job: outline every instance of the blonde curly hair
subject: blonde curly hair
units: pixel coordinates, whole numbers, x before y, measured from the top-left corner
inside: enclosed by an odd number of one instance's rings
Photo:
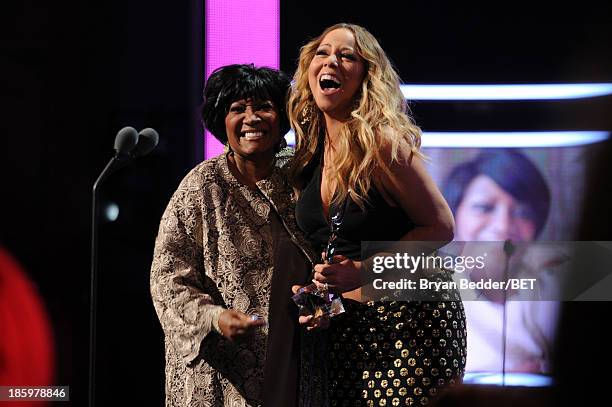
[[[366,73],[349,118],[342,126],[337,139],[334,138],[335,162],[326,164],[331,166],[331,183],[334,194],[332,203],[336,204],[343,201],[349,195],[363,210],[372,182],[373,171],[378,167],[389,174],[389,163],[385,163],[381,154],[381,146],[385,146],[391,150],[391,161],[398,161],[401,151],[420,156],[421,132],[409,115],[407,103],[401,92],[399,76],[374,36],[361,26],[342,23],[327,28],[322,34],[302,47],[288,103],[288,113],[291,125],[296,135],[296,151],[291,173],[294,186],[299,190],[303,188],[311,165],[322,151],[325,132],[323,113],[317,108],[308,82],[308,71],[317,49],[325,36],[335,29],[347,29],[353,33],[357,52],[365,61]]]

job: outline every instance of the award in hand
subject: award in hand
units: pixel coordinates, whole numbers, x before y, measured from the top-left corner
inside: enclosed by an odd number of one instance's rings
[[[326,283],[324,288],[318,288],[315,283],[302,287],[292,298],[294,302],[299,306],[301,315],[312,315],[316,318],[325,316],[332,317],[344,312],[344,308],[341,300],[341,296],[337,294],[329,292]],[[347,205],[345,204],[343,209],[334,214],[331,219],[331,230],[326,249],[326,263],[331,264],[336,251],[338,235],[337,234],[340,228],[344,214]]]

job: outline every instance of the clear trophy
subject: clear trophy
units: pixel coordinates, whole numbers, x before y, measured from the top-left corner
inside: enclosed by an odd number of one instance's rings
[[[316,318],[323,317],[332,317],[345,311],[341,300],[341,296],[337,294],[329,292],[326,288],[319,288],[314,283],[303,287],[291,298],[298,306],[300,310],[300,315],[312,315]],[[344,210],[337,212],[331,219],[331,231],[326,250],[326,262],[330,265],[333,261],[333,257],[336,251],[336,243],[338,236],[337,234],[342,222]]]

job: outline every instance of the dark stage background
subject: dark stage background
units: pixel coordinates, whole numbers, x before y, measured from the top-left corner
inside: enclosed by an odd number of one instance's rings
[[[98,338],[98,405],[126,404],[163,405],[163,336],[149,297],[148,274],[158,222],[168,200],[183,175],[203,157],[202,134],[197,114],[202,84],[202,2],[109,1],[92,4],[74,1],[54,3],[33,0],[21,2],[2,12],[1,60],[2,136],[1,158],[2,196],[0,243],[22,263],[44,300],[53,327],[56,363],[55,385],[70,385],[72,402],[64,405],[87,405],[90,196],[91,185],[112,154],[113,137],[122,126],[153,127],[161,134],[160,146],[150,155],[111,177],[103,190],[105,202],[114,202],[121,208],[117,221],[103,224],[100,236],[100,286]],[[333,23],[344,21],[363,25],[376,35],[398,69],[404,83],[499,83],[612,82],[612,6],[586,1],[563,6],[558,2],[459,2],[427,1],[359,3],[346,1],[281,2],[281,69],[293,74],[299,47]],[[612,99],[607,97],[550,103],[472,102],[468,103],[422,102],[411,104],[416,119],[425,131],[464,130],[612,130]],[[592,176],[586,222],[579,237],[585,240],[612,240],[606,183],[611,171],[605,163]],[[597,337],[604,325],[603,320],[588,327],[572,325],[595,312],[609,319],[610,304],[573,304],[563,323],[582,335],[562,343],[562,351],[606,346],[604,336]],[[594,372],[589,380],[604,380],[598,369],[611,360],[607,350],[604,361],[573,356],[561,365],[563,378],[571,378],[569,366],[577,373]],[[0,348],[4,358],[10,357],[10,349]]]

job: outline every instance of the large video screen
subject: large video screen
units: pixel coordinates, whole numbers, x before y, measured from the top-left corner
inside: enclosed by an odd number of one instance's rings
[[[590,153],[598,147],[598,143],[565,147],[527,148],[424,148],[423,152],[429,157],[429,170],[445,196],[455,216],[455,240],[469,242],[479,241],[498,242],[562,241],[573,240],[580,218],[585,180],[585,169]],[[559,301],[530,301],[482,297],[477,300],[464,302],[467,321],[468,338],[467,377],[471,374],[521,373],[539,375],[551,375],[556,331],[560,305]]]

